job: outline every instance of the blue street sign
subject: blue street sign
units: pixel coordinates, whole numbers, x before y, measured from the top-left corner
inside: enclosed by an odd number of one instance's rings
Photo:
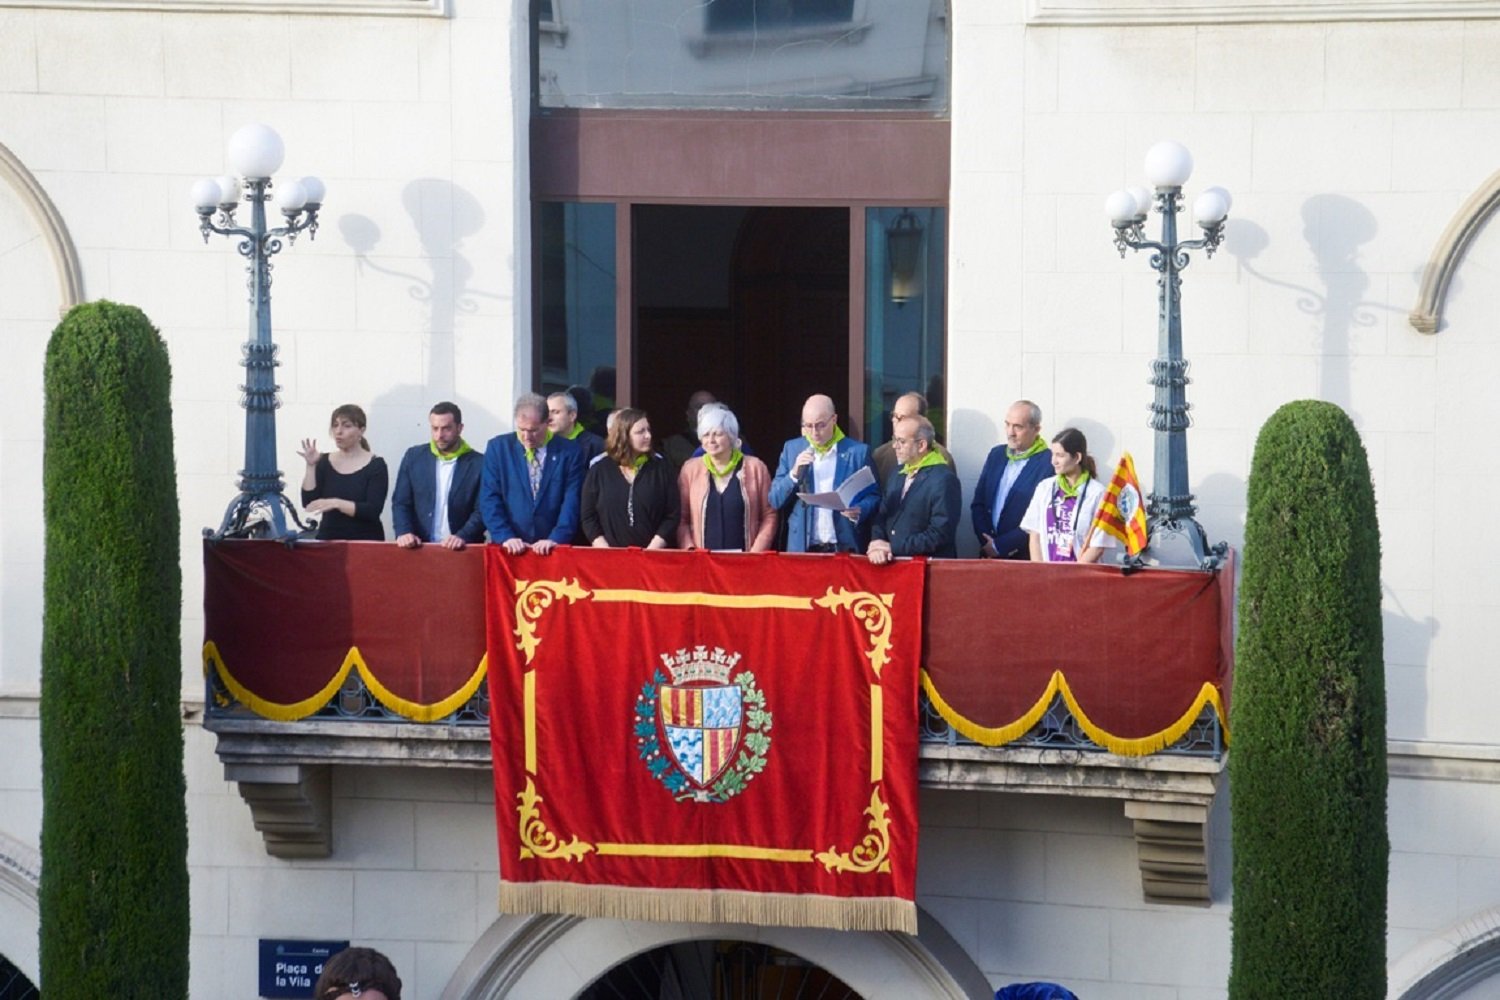
[[[292,1000],[308,1000],[327,959],[350,946],[348,941],[327,941],[259,939],[259,997],[274,1000],[285,998]]]

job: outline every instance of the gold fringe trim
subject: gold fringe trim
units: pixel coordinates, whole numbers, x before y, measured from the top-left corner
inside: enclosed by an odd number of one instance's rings
[[[357,646],[351,646],[340,668],[325,686],[309,698],[293,703],[278,703],[257,696],[234,677],[224,661],[215,643],[211,640],[204,643],[203,658],[205,677],[211,668],[237,700],[262,717],[280,721],[295,721],[311,715],[329,702],[344,683],[350,671],[357,669],[366,686],[379,703],[395,713],[418,722],[432,722],[447,716],[467,702],[485,679],[487,671],[487,655],[481,659],[475,671],[457,691],[438,702],[426,704],[403,699],[382,684],[367,665]]]
[[[985,727],[961,715],[942,698],[927,671],[921,671],[922,688],[941,717],[963,736],[985,746],[999,746],[1017,739],[1036,725],[1059,693],[1083,732],[1095,743],[1121,756],[1147,756],[1173,744],[1190,729],[1206,706],[1212,706],[1219,721],[1226,746],[1230,739],[1227,717],[1219,692],[1210,681],[1203,683],[1191,707],[1167,728],[1140,738],[1123,738],[1104,730],[1091,720],[1078,702],[1061,671],[1054,671],[1046,688],[1034,704],[1016,721],[1001,727]]]
[[[581,917],[664,922],[733,923],[862,931],[897,931],[915,936],[917,929],[915,902],[894,897],[853,898],[806,894],[766,893],[720,890],[667,889],[606,886],[588,886],[567,882],[537,882],[521,883],[502,881],[499,888],[499,910],[508,913],[557,913]]]

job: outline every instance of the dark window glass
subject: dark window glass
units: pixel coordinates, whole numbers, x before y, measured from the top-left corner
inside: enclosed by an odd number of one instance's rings
[[[854,0],[714,0],[705,7],[708,31],[753,30],[797,26],[847,23],[853,19]]]
[[[601,414],[615,405],[615,319],[616,311],[615,208],[614,204],[548,202],[539,205],[538,260],[540,272],[540,298],[538,326],[541,389],[547,392],[558,391],[575,384],[588,387]]]
[[[929,416],[941,441],[947,444],[945,374],[946,208],[869,208],[866,217],[866,371],[865,440],[874,445],[890,439],[890,413],[898,396],[915,390],[928,398]]]

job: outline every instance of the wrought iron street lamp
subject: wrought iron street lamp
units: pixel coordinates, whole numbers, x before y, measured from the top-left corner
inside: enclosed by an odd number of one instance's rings
[[[274,377],[277,349],[272,339],[270,307],[270,258],[305,230],[314,239],[325,186],[316,176],[282,181],[274,201],[286,224],[275,228],[267,228],[266,204],[273,186],[271,178],[284,159],[284,145],[278,134],[268,126],[251,123],[233,134],[228,145],[228,162],[237,175],[206,178],[194,184],[192,195],[205,244],[212,232],[238,239],[237,250],[247,261],[250,310],[249,339],[243,348],[242,364],[246,371],[241,403],[246,412],[245,457],[237,496],[230,502],[217,533],[205,528],[205,535],[216,538],[258,536],[280,538],[292,536],[304,527],[285,492],[281,470],[277,467],[275,413],[279,405]],[[251,205],[249,227],[236,224],[235,212],[241,197]],[[288,514],[296,529],[288,529]]]
[[[1144,170],[1155,191],[1136,187],[1112,193],[1106,201],[1106,211],[1114,228],[1115,244],[1123,259],[1127,250],[1151,250],[1150,265],[1159,273],[1158,356],[1152,364],[1152,385],[1156,386],[1150,425],[1155,431],[1153,490],[1146,499],[1150,540],[1145,559],[1162,565],[1213,568],[1226,550],[1223,544],[1209,548],[1204,531],[1196,520],[1189,485],[1186,433],[1190,420],[1185,394],[1187,363],[1182,354],[1180,295],[1180,272],[1190,263],[1189,250],[1203,249],[1210,258],[1223,240],[1225,221],[1233,199],[1225,189],[1211,186],[1192,203],[1192,216],[1203,232],[1202,239],[1178,240],[1176,219],[1181,206],[1182,188],[1192,173],[1193,163],[1190,152],[1178,142],[1162,141],[1148,150]],[[1146,239],[1144,225],[1153,205],[1161,217],[1161,237],[1156,242]]]

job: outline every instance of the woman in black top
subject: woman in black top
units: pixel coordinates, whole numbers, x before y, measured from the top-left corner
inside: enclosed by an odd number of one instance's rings
[[[364,434],[366,419],[364,411],[356,405],[346,404],[333,411],[329,428],[337,449],[329,454],[319,453],[315,439],[304,439],[299,453],[307,464],[302,486],[302,503],[307,513],[322,515],[316,537],[322,540],[384,540],[384,530],[380,520],[388,491],[388,469],[383,459],[372,454]]]
[[[651,452],[652,440],[650,424],[644,411],[627,407],[617,414],[606,443],[605,455],[590,467],[583,486],[581,517],[583,530],[593,547],[639,547],[649,549],[667,549],[679,522],[679,498],[676,478],[669,462]]]

